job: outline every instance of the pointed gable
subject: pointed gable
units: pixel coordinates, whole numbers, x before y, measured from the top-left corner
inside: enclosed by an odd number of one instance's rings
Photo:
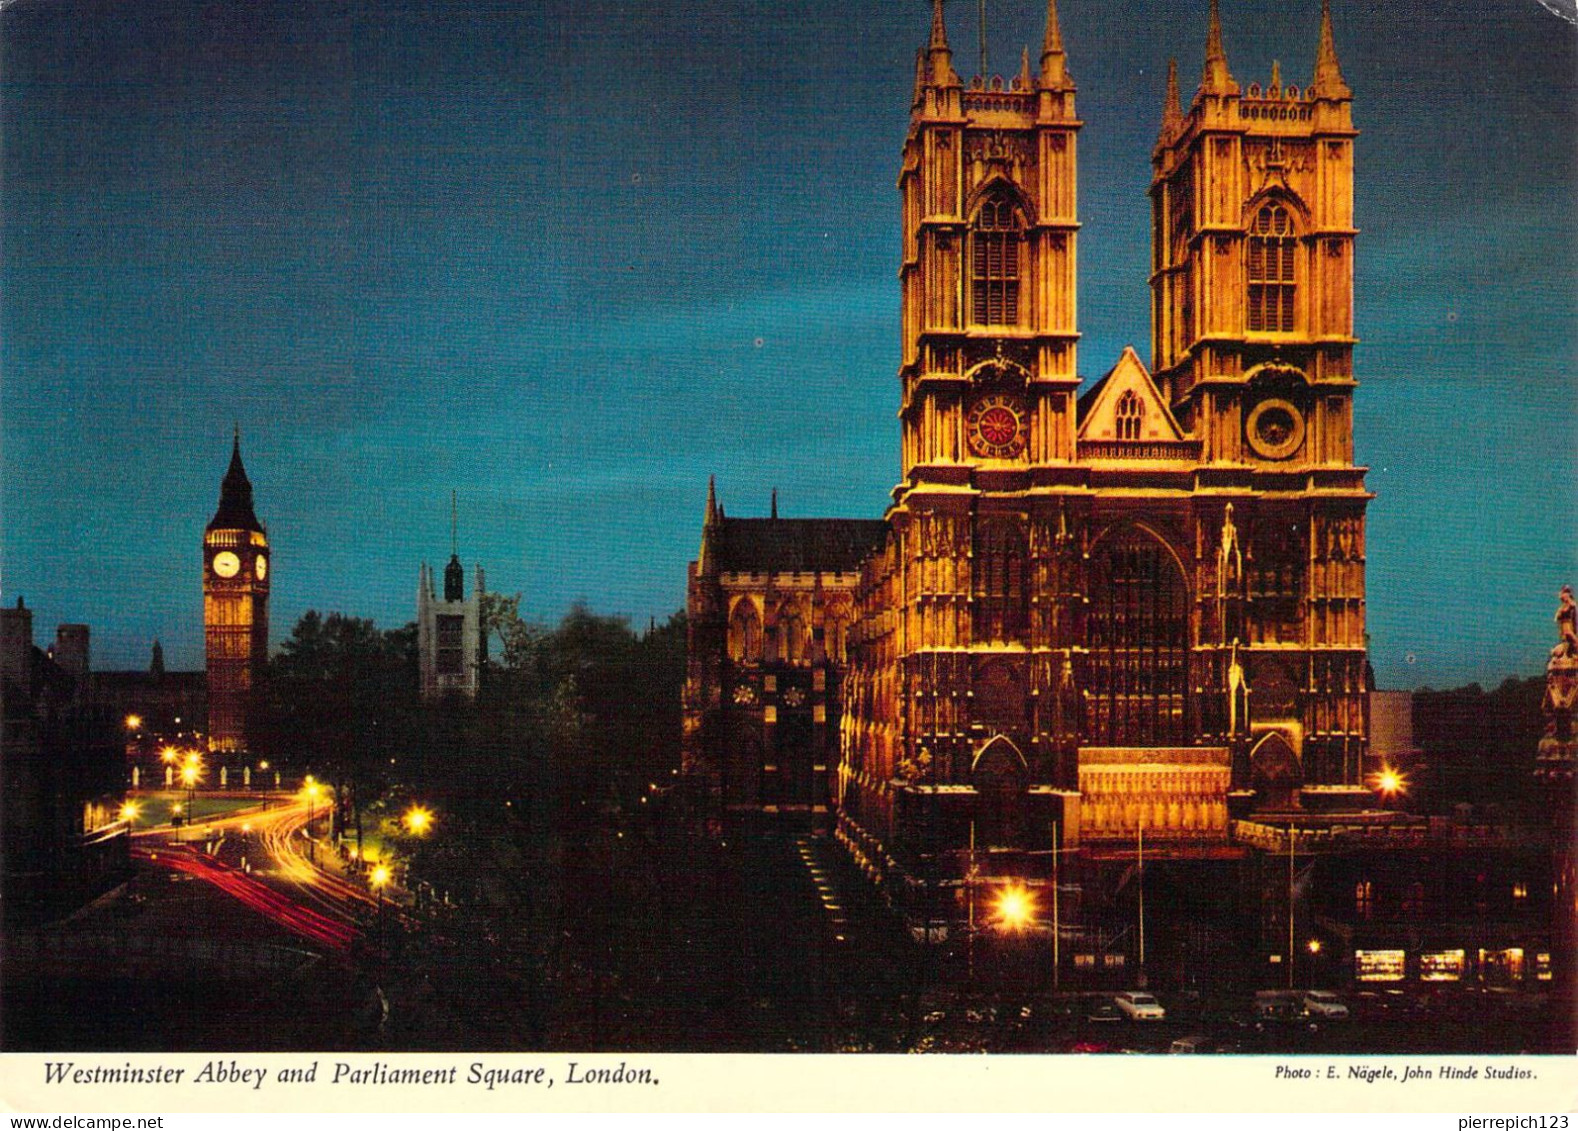
[[[1133,348],[1126,346],[1116,365],[1079,400],[1080,424],[1077,438],[1081,441],[1149,441],[1176,442],[1184,439],[1182,431]]]

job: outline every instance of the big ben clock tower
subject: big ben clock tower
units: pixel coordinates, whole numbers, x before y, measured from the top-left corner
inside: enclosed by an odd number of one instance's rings
[[[271,565],[266,532],[254,513],[252,487],[242,463],[237,428],[230,464],[222,483],[219,505],[204,534],[203,557],[204,612],[209,711],[209,748],[228,753],[246,748],[246,701],[255,668],[266,659],[268,639],[268,601]]]

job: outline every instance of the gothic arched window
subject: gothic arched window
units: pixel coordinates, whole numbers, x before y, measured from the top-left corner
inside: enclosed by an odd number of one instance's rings
[[[1296,291],[1295,258],[1296,241],[1291,217],[1285,207],[1277,203],[1268,203],[1257,212],[1250,226],[1247,251],[1248,306],[1247,327],[1250,332],[1293,332]]]
[[[793,664],[800,664],[807,661],[807,638],[806,623],[796,608],[780,613],[779,624],[780,640],[778,652],[778,660]]]
[[[971,321],[978,325],[1016,325],[1019,321],[1021,225],[1012,198],[1007,191],[999,189],[988,195],[977,211],[971,230]]]
[[[1126,390],[1119,399],[1116,406],[1116,435],[1119,440],[1137,440],[1141,438],[1141,428],[1144,416],[1144,404],[1133,390]]]
[[[974,565],[976,606],[975,639],[982,641],[1012,641],[1020,639],[1024,634],[1028,619],[1026,574],[1028,554],[1024,534],[1019,524],[1012,520],[1000,519],[983,522],[979,529]]]
[[[729,657],[736,662],[752,663],[759,662],[762,657],[762,635],[761,624],[753,602],[744,598],[736,606],[730,619],[728,638]]]
[[[1157,537],[1138,527],[1129,527],[1103,539],[1091,553],[1091,602],[1087,624],[1086,670],[1082,685],[1088,690],[1086,739],[1096,745],[1131,746],[1172,745],[1187,738],[1186,701],[1189,646],[1189,596],[1184,576],[1175,558]]]

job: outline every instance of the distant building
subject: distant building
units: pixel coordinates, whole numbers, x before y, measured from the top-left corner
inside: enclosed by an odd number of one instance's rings
[[[453,696],[476,699],[486,658],[486,642],[482,624],[482,608],[485,589],[483,568],[476,565],[471,596],[465,595],[465,571],[453,544],[452,556],[444,571],[442,599],[435,594],[433,570],[425,563],[420,566],[417,605],[418,648],[421,696],[425,702]]]
[[[254,512],[252,487],[242,462],[237,428],[230,465],[222,482],[219,506],[203,537],[204,616],[208,686],[208,746],[213,751],[232,752],[246,749],[246,707],[255,672],[266,661],[268,649],[268,604],[271,562],[266,531]]]
[[[207,691],[204,671],[166,671],[162,649],[156,640],[147,670],[92,672],[93,696],[121,721],[128,762],[127,772],[135,788],[153,788],[163,783],[166,767],[159,761],[158,752],[167,745],[186,749],[206,747]]]
[[[124,768],[122,737],[113,712],[93,698],[87,667],[89,630],[83,625],[62,626],[65,664],[54,661],[33,644],[32,615],[19,598],[16,607],[0,610],[0,775],[6,786],[0,793],[0,901],[7,925],[63,915],[123,880],[129,871],[128,829],[119,814]]]

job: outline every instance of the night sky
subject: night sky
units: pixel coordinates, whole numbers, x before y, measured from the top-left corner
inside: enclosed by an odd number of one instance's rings
[[[27,598],[41,643],[61,620],[91,623],[96,668],[143,667],[157,636],[172,668],[201,667],[200,546],[239,421],[245,459],[274,548],[273,635],[277,643],[305,609],[345,611],[393,628],[413,618],[418,564],[448,559],[450,489],[458,490],[461,555],[545,622],[579,599],[642,627],[681,608],[710,472],[731,515],[765,514],[773,485],[785,516],[879,517],[898,473],[898,156],[929,5],[921,0],[561,0],[284,3],[279,0],[14,0],[0,13],[3,249],[0,283],[1,595]],[[1357,448],[1370,482],[1369,610],[1374,662],[1383,687],[1444,686],[1540,671],[1560,583],[1578,581],[1578,370],[1573,329],[1578,293],[1574,27],[1535,0],[1333,0],[1337,43],[1359,122]],[[1191,94],[1203,56],[1206,0],[1062,0],[1062,23],[1081,114],[1080,372],[1098,378],[1130,342],[1148,359],[1148,174],[1170,54]],[[1228,60],[1238,81],[1310,81],[1319,1],[1222,0]],[[1039,54],[1043,0],[989,0],[991,71],[1014,73],[1023,43]],[[959,72],[977,69],[975,3],[948,5]]]

